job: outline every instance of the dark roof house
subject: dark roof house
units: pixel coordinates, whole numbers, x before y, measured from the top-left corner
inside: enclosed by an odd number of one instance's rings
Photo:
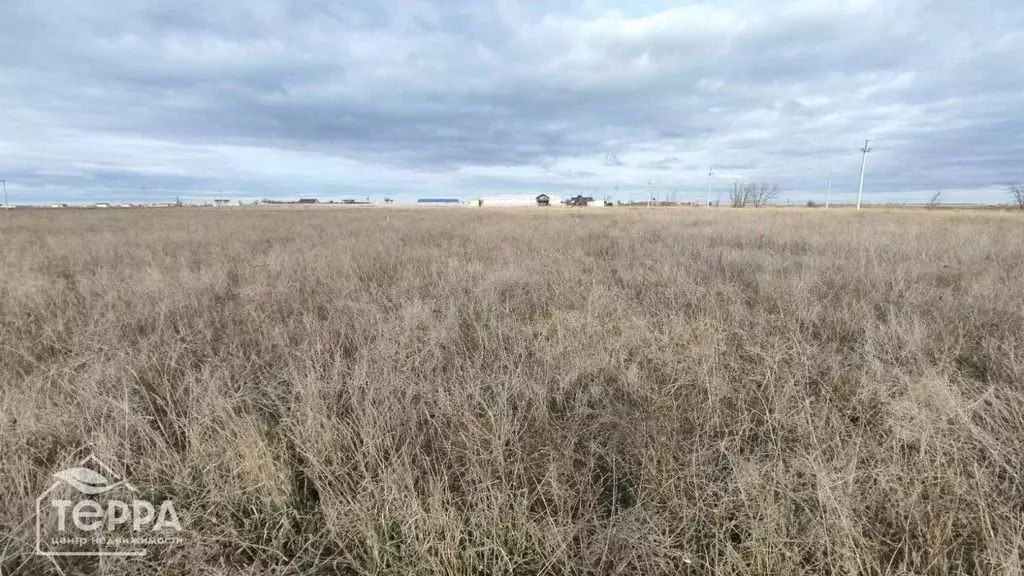
[[[587,206],[589,203],[594,202],[594,198],[592,197],[580,195],[576,195],[568,199],[566,202],[567,205],[576,206]]]

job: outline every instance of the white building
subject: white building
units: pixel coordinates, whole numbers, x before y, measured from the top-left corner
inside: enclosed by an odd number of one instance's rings
[[[483,207],[515,207],[538,206],[537,194],[512,194],[508,195],[485,196],[480,198]],[[559,196],[548,196],[550,205],[555,206],[560,205],[562,201]]]

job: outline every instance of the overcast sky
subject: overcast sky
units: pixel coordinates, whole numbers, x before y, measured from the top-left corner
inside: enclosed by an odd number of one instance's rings
[[[624,200],[649,194],[703,197],[711,164],[715,190],[728,188],[735,179],[775,181],[793,202],[823,198],[830,170],[834,175],[833,199],[848,200],[855,194],[864,138],[872,139],[864,191],[870,202],[919,201],[943,187],[947,201],[1005,201],[1001,184],[1024,179],[1024,4],[1018,0],[896,0],[720,1],[705,4],[654,0],[587,1],[409,0],[375,3],[365,0],[0,0],[0,178],[6,179],[12,203],[229,197],[414,198],[422,196],[591,191]]]

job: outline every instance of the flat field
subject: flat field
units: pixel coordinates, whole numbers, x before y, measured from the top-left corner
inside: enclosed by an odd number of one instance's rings
[[[1022,574],[1024,541],[1024,214],[944,211],[663,209],[552,210],[211,208],[0,212],[0,573],[276,574]],[[67,468],[91,453],[111,463],[144,495],[173,499],[186,541],[139,558],[45,558],[34,554],[36,498]]]

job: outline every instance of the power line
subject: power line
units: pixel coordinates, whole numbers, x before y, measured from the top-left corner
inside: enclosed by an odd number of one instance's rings
[[[707,195],[707,206],[711,206],[711,189],[712,177],[714,173],[713,168],[709,168],[708,174]]]
[[[865,140],[865,146],[861,149],[862,153],[862,163],[858,190],[857,205],[858,211],[861,207],[861,203],[866,161],[867,154],[871,152],[871,150],[868,146],[870,140]]]

